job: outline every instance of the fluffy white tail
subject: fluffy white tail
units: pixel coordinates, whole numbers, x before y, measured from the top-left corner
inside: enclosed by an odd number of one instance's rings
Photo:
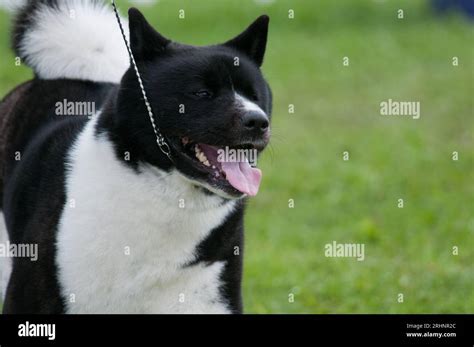
[[[5,9],[9,11],[13,11],[17,10],[22,7],[27,3],[27,0],[0,0],[0,7]]]
[[[13,34],[13,42],[17,55],[31,67],[39,78],[46,79],[66,78],[118,83],[128,67],[130,62],[113,10],[106,2],[99,0],[29,0],[18,13]],[[122,19],[128,36],[127,21]],[[22,5],[17,3],[16,8]]]

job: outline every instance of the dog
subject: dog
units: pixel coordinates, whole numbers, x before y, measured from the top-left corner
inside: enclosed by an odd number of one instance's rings
[[[34,78],[11,91],[0,103],[0,156],[2,208],[5,224],[0,233],[3,244],[38,246],[36,262],[27,257],[2,257],[0,268],[4,295],[3,313],[77,313],[243,313],[241,290],[244,210],[247,197],[257,195],[262,172],[246,160],[236,161],[217,160],[221,151],[238,150],[254,151],[259,155],[269,143],[272,106],[272,92],[261,71],[267,42],[269,16],[261,16],[239,35],[221,44],[197,47],[171,41],[153,28],[138,9],[130,8],[127,19],[116,16],[111,7],[99,0],[36,0],[17,1],[12,40],[17,59],[34,69]],[[124,35],[130,45],[131,55],[121,34],[117,18],[124,24]],[[84,114],[77,105],[92,105],[93,114]],[[143,89],[134,68],[133,60],[141,77]]]

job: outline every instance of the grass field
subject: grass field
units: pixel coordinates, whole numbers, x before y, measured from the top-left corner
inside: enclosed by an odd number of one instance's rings
[[[250,202],[246,222],[244,296],[246,313],[452,313],[474,312],[474,140],[474,85],[474,23],[460,16],[438,17],[432,14],[426,1],[347,1],[319,0],[279,1],[263,5],[250,0],[198,1],[176,1],[162,0],[151,6],[141,6],[148,18],[164,35],[185,43],[206,44],[221,42],[238,33],[261,13],[268,13],[271,18],[269,43],[263,70],[274,91],[273,134],[272,146],[260,161],[264,176],[261,192]],[[15,67],[9,47],[9,21],[6,13],[0,13],[0,95],[4,94],[18,83],[32,76],[27,67]],[[380,101],[389,100],[420,101],[421,119],[380,115]],[[332,242],[365,244],[365,260],[325,257],[324,246]],[[178,9],[185,9],[185,19],[178,19]],[[397,9],[404,9],[404,19],[397,19]],[[294,9],[295,19],[288,19],[288,9]],[[459,152],[459,160],[452,160],[453,151]],[[349,57],[349,66],[343,66],[343,57]],[[453,57],[458,57],[459,66],[452,66]],[[288,113],[289,104],[294,104],[295,113]],[[349,160],[343,161],[343,151],[349,152]],[[397,207],[399,198],[404,200],[404,208]],[[453,255],[453,246],[458,246],[459,255]],[[294,199],[294,208],[289,208],[289,199]],[[403,294],[403,302],[398,302],[399,294]]]

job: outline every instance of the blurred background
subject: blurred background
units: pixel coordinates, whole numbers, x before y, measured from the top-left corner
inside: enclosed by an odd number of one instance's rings
[[[274,91],[273,143],[258,163],[264,174],[259,196],[250,200],[247,214],[244,283],[245,313],[474,313],[474,140],[474,81],[474,32],[473,1],[381,0],[244,0],[132,1],[116,0],[123,12],[130,3],[140,8],[159,32],[174,40],[197,45],[223,42],[239,33],[260,14],[267,13],[271,18],[269,39],[263,70]],[[9,46],[10,17],[0,10],[0,93],[2,97],[19,83],[32,77],[31,71],[25,66],[16,67]],[[409,116],[381,116],[380,103],[388,99],[421,102],[421,118],[416,120]],[[353,258],[326,258],[324,246],[334,241],[341,243],[361,243],[365,245],[365,261],[357,261]],[[348,152],[349,160],[343,160],[343,152]],[[399,208],[399,199],[403,199],[405,207]],[[180,10],[184,10],[185,19],[179,18]],[[458,160],[453,160],[453,152],[458,152]]]

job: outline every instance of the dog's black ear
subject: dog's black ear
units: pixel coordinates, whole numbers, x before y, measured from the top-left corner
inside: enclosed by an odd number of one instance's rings
[[[236,37],[225,43],[226,46],[232,47],[244,53],[257,63],[258,67],[262,65],[266,46],[268,32],[269,18],[267,15],[263,15],[258,18],[243,32]]]
[[[147,21],[141,12],[135,8],[130,8],[128,12],[129,16],[130,42],[131,49],[136,61],[143,61],[150,60],[165,51],[166,47],[171,41],[164,37],[153,28]]]

